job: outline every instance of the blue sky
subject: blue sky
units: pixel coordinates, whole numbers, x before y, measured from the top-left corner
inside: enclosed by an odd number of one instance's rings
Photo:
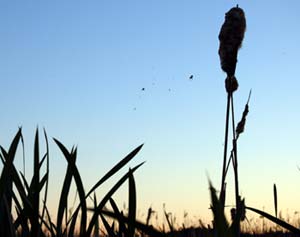
[[[2,109],[0,128],[0,143],[7,147],[18,127],[22,126],[25,139],[28,172],[30,172],[33,137],[36,126],[46,129],[49,137],[56,137],[67,146],[78,145],[78,165],[87,189],[118,161],[138,145],[145,143],[143,149],[130,166],[146,160],[146,164],[136,172],[139,211],[144,214],[150,205],[157,211],[162,211],[163,203],[180,218],[185,210],[192,216],[210,219],[207,172],[218,189],[221,177],[224,123],[226,96],[224,88],[225,74],[221,71],[218,54],[218,34],[226,12],[238,3],[244,10],[247,20],[247,29],[238,62],[236,74],[240,87],[235,96],[236,119],[240,119],[250,88],[252,95],[245,133],[240,137],[239,148],[240,190],[248,205],[272,211],[272,184],[277,183],[280,210],[300,210],[299,202],[300,194],[295,187],[300,177],[297,167],[300,163],[299,134],[300,100],[298,75],[300,50],[299,15],[300,3],[296,1],[199,1],[129,1],[1,1],[0,6],[0,73],[1,83],[0,104]],[[51,141],[52,194],[60,191],[66,163],[55,144]],[[120,204],[127,201],[125,186],[116,196]],[[54,194],[50,203],[55,211],[58,196]],[[228,205],[235,203],[229,194]],[[190,75],[195,75],[193,80],[188,79]],[[21,166],[20,158],[16,163]],[[232,175],[227,182],[232,182]]]

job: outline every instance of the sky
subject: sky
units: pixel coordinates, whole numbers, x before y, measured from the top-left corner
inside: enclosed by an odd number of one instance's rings
[[[210,202],[207,176],[211,179],[216,188],[220,188],[224,138],[226,95],[224,85],[225,73],[221,71],[218,53],[218,35],[226,12],[237,4],[246,12],[247,28],[242,47],[239,52],[236,76],[239,82],[239,89],[234,95],[236,120],[240,119],[251,88],[252,93],[245,131],[239,139],[238,148],[240,191],[248,206],[260,208],[273,214],[273,183],[277,185],[279,210],[290,215],[300,210],[300,192],[297,185],[300,181],[300,146],[298,122],[300,118],[299,45],[300,2],[296,0],[236,1],[223,0],[203,1],[189,0],[113,1],[57,1],[0,1],[0,66],[1,90],[0,145],[8,147],[19,126],[22,126],[25,143],[27,179],[31,175],[33,142],[36,127],[45,128],[50,139],[50,184],[49,205],[55,214],[67,164],[51,137],[57,138],[70,149],[74,145],[78,147],[77,163],[86,191],[120,160],[138,145],[145,144],[139,154],[117,175],[97,192],[100,198],[129,168],[146,161],[135,173],[138,197],[138,214],[141,219],[146,219],[147,210],[150,206],[162,216],[163,204],[182,222],[184,212],[188,213],[189,222],[200,218],[208,223],[211,219]],[[127,183],[114,196],[120,206],[127,203]],[[232,169],[228,177],[228,205],[234,205]],[[22,171],[22,159],[20,155],[14,163]]]

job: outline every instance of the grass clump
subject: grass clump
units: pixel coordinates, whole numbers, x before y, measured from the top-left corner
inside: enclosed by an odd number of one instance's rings
[[[17,150],[20,143],[24,146],[21,128],[20,128],[14,138],[8,150],[0,146],[0,156],[3,166],[0,178],[0,236],[11,237],[23,236],[38,237],[48,236],[55,237],[72,237],[76,235],[81,237],[100,236],[99,218],[102,222],[106,233],[110,236],[117,236],[132,237],[136,235],[137,231],[144,233],[148,236],[163,236],[163,233],[146,224],[137,221],[136,216],[136,189],[134,177],[134,173],[144,162],[130,169],[123,176],[98,202],[95,194],[95,190],[118,172],[130,161],[135,157],[142,148],[143,144],[139,146],[131,152],[118,163],[110,170],[86,193],[82,181],[80,173],[76,164],[77,154],[77,148],[73,147],[69,151],[58,139],[53,140],[59,148],[67,162],[67,168],[60,195],[57,212],[56,222],[52,221],[47,205],[49,177],[49,154],[47,134],[44,130],[44,135],[46,143],[46,151],[44,155],[40,157],[39,138],[38,129],[35,134],[34,153],[33,176],[29,183],[26,179],[24,172],[18,172],[14,164]],[[129,207],[128,215],[124,215],[118,208],[113,199],[113,194],[128,180],[129,188],[129,193],[128,197]],[[77,207],[68,217],[68,205],[69,193],[72,180],[74,180],[79,199],[79,203]],[[93,207],[87,207],[87,199],[94,193],[93,203]],[[110,202],[113,210],[109,210],[104,206]],[[43,175],[41,169],[46,162],[46,171]],[[113,225],[109,225],[108,217],[114,220]],[[89,211],[91,214],[91,220],[87,218]],[[114,226],[118,226],[118,231]]]

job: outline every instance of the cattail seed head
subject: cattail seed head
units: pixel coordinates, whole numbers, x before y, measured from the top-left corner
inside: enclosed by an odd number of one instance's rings
[[[237,60],[237,54],[238,50],[241,46],[245,31],[246,27],[246,21],[244,11],[238,7],[234,7],[227,12],[225,16],[225,21],[223,25],[219,34],[219,42],[220,40],[219,53],[222,70],[226,72],[228,77],[232,77],[235,73],[236,64]]]

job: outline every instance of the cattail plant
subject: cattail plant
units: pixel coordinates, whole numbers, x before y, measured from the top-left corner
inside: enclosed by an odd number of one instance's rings
[[[219,34],[219,38],[220,44],[218,52],[220,57],[221,65],[222,70],[227,74],[225,81],[225,86],[227,94],[227,103],[225,129],[225,134],[224,151],[222,177],[220,195],[218,199],[216,195],[216,191],[209,181],[211,200],[211,207],[214,217],[215,236],[240,237],[240,221],[246,218],[245,215],[245,210],[250,210],[280,226],[300,237],[300,229],[284,221],[277,217],[278,200],[277,199],[277,189],[275,183],[273,187],[274,198],[275,216],[269,214],[261,210],[251,207],[245,205],[245,200],[239,196],[238,170],[237,147],[237,141],[240,135],[244,132],[246,120],[249,110],[249,103],[251,92],[251,90],[240,121],[235,128],[233,94],[238,88],[238,82],[235,75],[238,51],[242,44],[246,27],[245,15],[242,9],[237,6],[231,9],[226,14],[224,23]],[[232,224],[229,225],[224,213],[226,190],[226,176],[231,162],[232,162],[234,173],[235,191],[236,207],[231,209],[231,214]],[[232,123],[233,147],[227,162],[228,134],[230,112],[231,114]]]
[[[226,111],[225,134],[223,165],[221,185],[220,198],[221,206],[224,212],[226,189],[226,184],[225,180],[228,167],[227,162],[227,154],[230,111],[232,121],[233,149],[229,161],[231,160],[233,165],[234,171],[235,184],[236,212],[235,216],[238,217],[238,213],[241,213],[241,199],[239,195],[238,174],[237,151],[237,139],[240,133],[243,132],[247,113],[248,113],[248,101],[241,121],[238,125],[237,129],[235,129],[233,98],[233,94],[238,88],[238,82],[235,76],[235,72],[236,68],[238,51],[242,44],[246,27],[246,21],[244,11],[237,6],[228,11],[225,16],[225,21],[221,28],[219,35],[220,46],[218,51],[220,58],[222,70],[227,74],[225,81],[225,87],[227,94],[227,107]],[[239,236],[240,230],[239,221],[237,221],[235,232],[235,236]]]

